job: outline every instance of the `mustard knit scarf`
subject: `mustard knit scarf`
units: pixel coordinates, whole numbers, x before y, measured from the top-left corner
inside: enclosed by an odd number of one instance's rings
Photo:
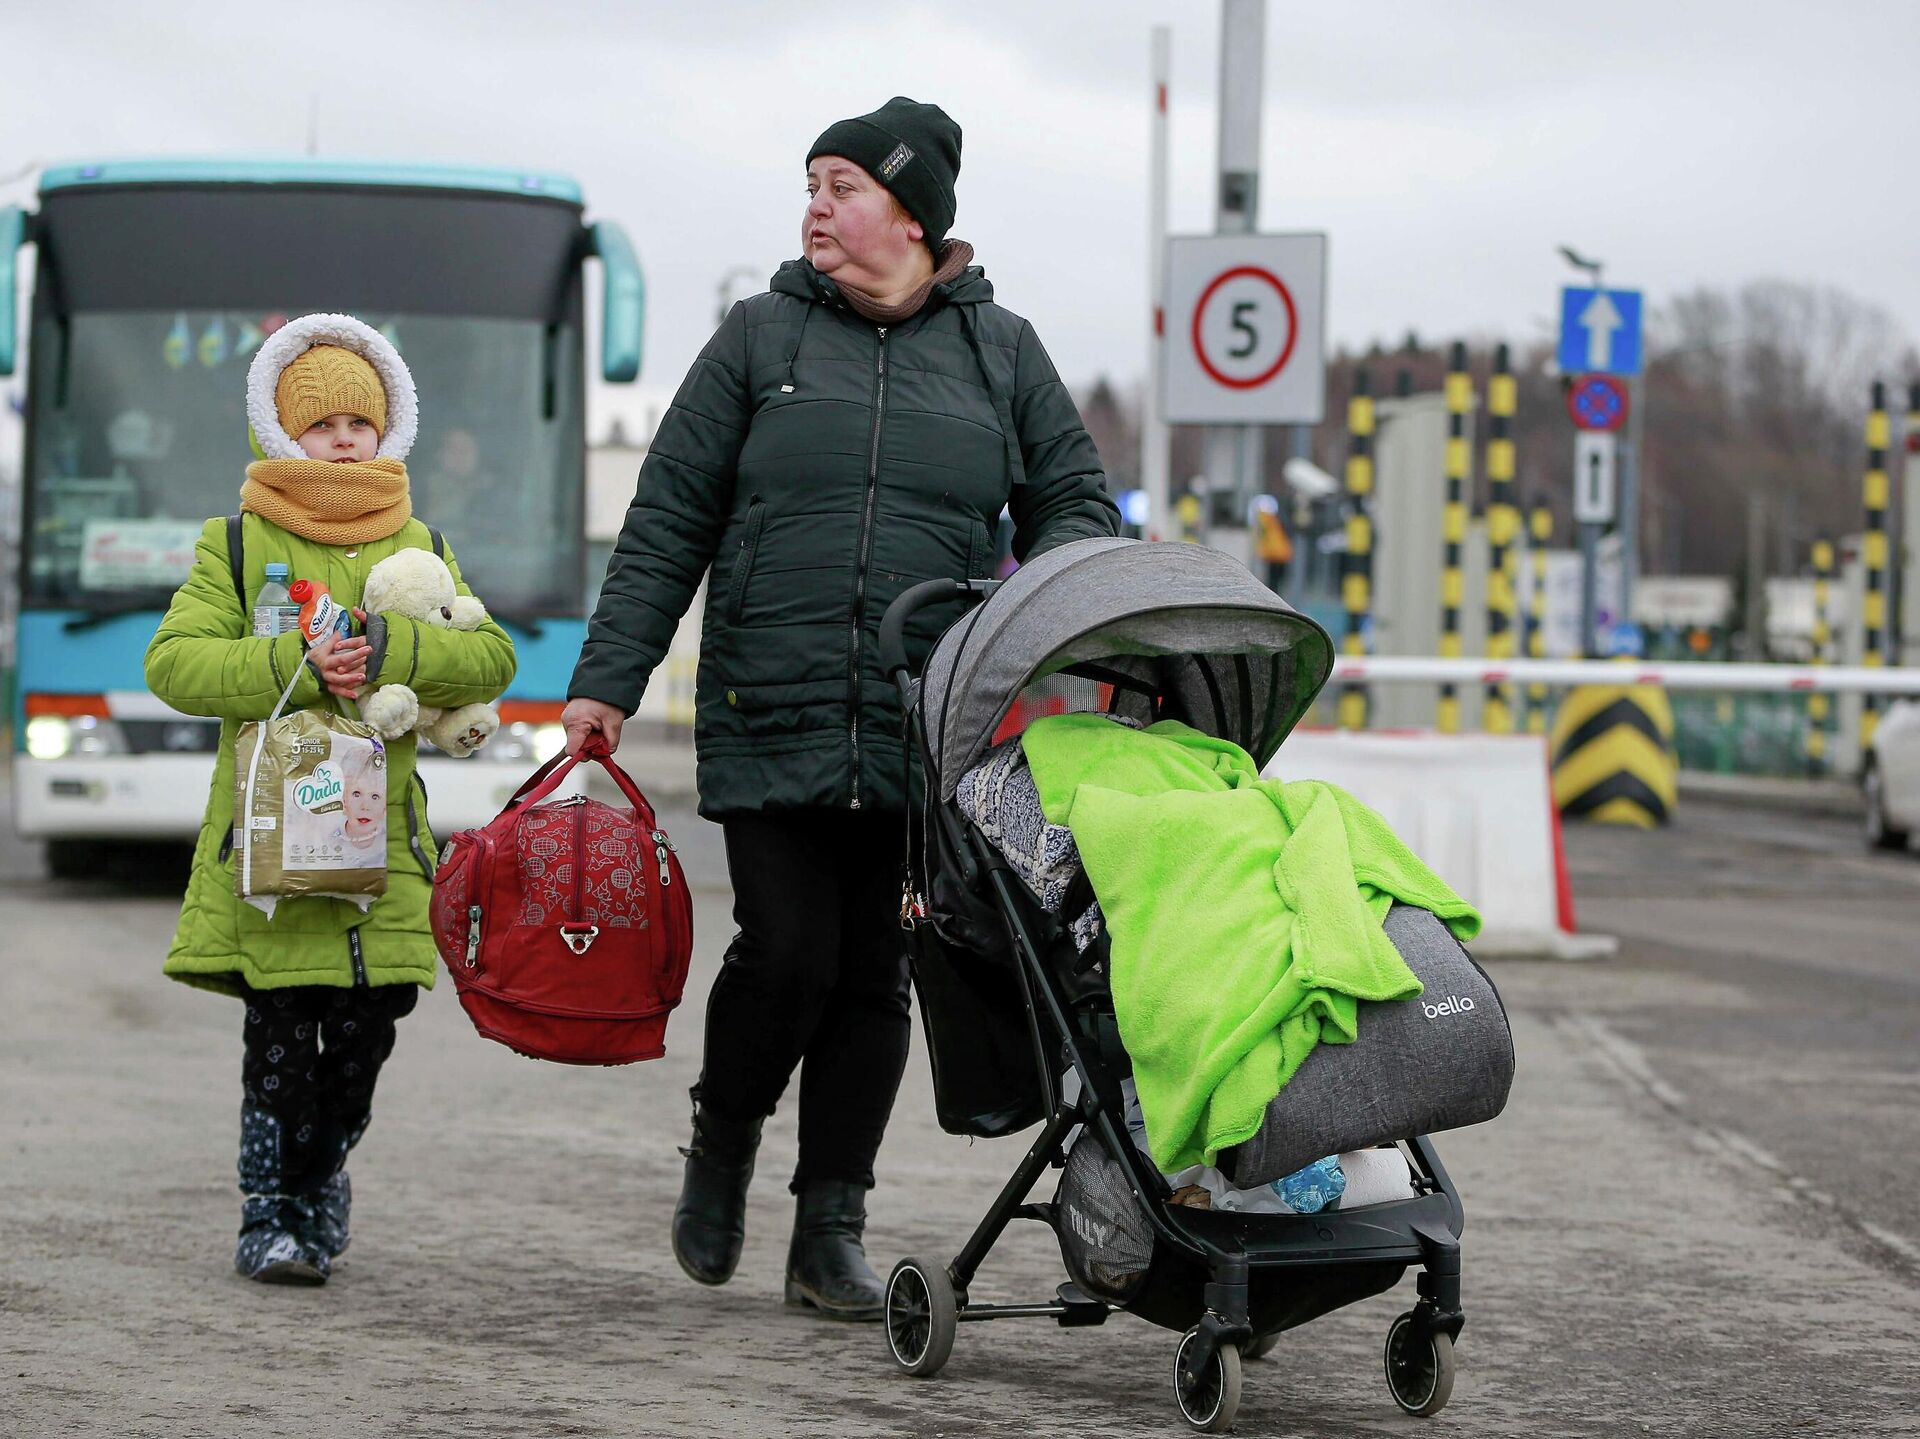
[[[304,459],[260,460],[250,464],[240,493],[242,507],[301,537],[326,544],[362,543],[382,539],[398,531],[412,517],[408,479],[403,461],[387,458],[345,463]]]

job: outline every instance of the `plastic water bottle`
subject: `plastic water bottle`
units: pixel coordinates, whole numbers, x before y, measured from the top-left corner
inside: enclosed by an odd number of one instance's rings
[[[1298,1214],[1317,1213],[1336,1203],[1346,1190],[1346,1178],[1337,1156],[1328,1156],[1272,1183],[1271,1188],[1288,1207]]]
[[[270,562],[265,565],[265,581],[256,595],[252,615],[252,633],[257,637],[273,637],[292,630],[298,625],[299,606],[293,603],[287,583],[290,571],[288,563]]]

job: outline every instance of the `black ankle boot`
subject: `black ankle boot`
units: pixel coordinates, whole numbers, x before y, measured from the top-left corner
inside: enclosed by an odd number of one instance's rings
[[[865,1186],[850,1183],[822,1181],[803,1184],[797,1198],[795,1227],[789,1253],[785,1294],[787,1304],[815,1307],[825,1317],[854,1321],[877,1321],[884,1306],[884,1285],[866,1262],[862,1243],[865,1221]]]
[[[763,1121],[757,1118],[746,1122],[727,1120],[696,1106],[692,1142],[680,1151],[686,1158],[682,1190],[672,1223],[672,1250],[679,1265],[688,1276],[701,1284],[721,1285],[733,1275],[740,1257],[744,1236],[745,1204]]]

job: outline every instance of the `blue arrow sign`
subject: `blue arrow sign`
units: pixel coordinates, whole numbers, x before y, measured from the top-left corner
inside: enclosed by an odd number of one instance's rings
[[[1639,291],[1568,288],[1562,289],[1558,362],[1563,372],[1635,375],[1642,370],[1641,318],[1643,297]]]

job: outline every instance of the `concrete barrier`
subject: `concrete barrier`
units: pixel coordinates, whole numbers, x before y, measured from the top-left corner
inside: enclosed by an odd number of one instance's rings
[[[1610,937],[1578,934],[1563,852],[1559,817],[1552,800],[1548,745],[1542,735],[1442,735],[1425,731],[1351,733],[1331,730],[1299,730],[1288,738],[1266,775],[1285,780],[1316,779],[1339,785],[1379,812],[1403,840],[1481,913],[1486,927],[1471,948],[1480,957],[1598,958],[1613,953],[1618,943]]]

